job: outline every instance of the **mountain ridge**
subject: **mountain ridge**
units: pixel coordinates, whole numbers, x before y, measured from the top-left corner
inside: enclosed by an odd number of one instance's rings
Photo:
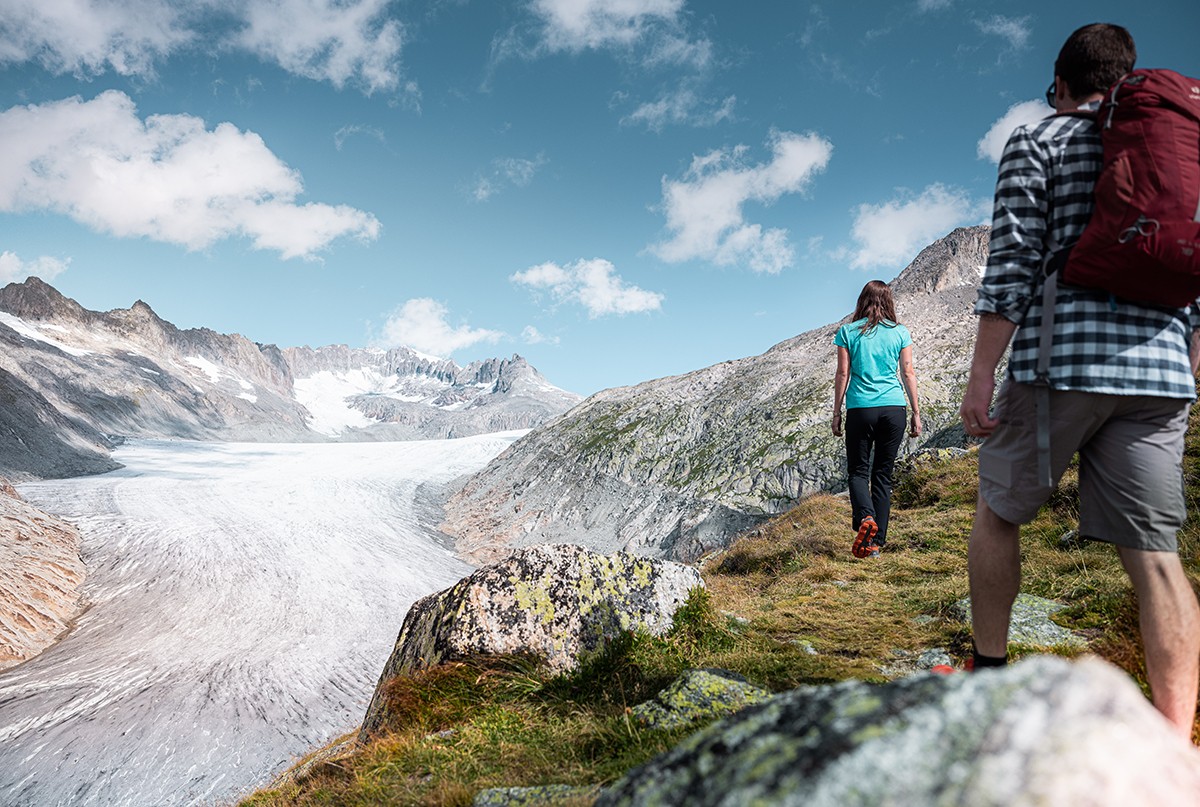
[[[721,545],[734,533],[787,508],[807,493],[837,487],[844,474],[844,451],[829,429],[834,363],[832,335],[848,316],[774,345],[761,355],[728,361],[689,373],[596,393],[557,421],[522,438],[471,479],[448,502],[442,530],[453,537],[460,552],[477,563],[492,560],[510,549],[542,542],[577,542],[602,551],[623,550],[690,561]],[[971,304],[987,254],[987,226],[957,229],[924,249],[894,280],[899,316],[912,330],[926,435],[907,446],[957,444],[964,440],[955,412],[968,367],[974,324]]]
[[[91,312],[40,279],[33,277],[0,289],[0,390],[17,408],[0,415],[0,474],[18,479],[102,472],[116,467],[107,452],[125,437],[249,441],[395,440],[447,438],[533,427],[554,418],[579,400],[578,396],[552,386],[521,356],[475,361],[462,368],[451,360],[426,357],[402,346],[387,351],[344,347],[284,348],[205,328],[180,329],[160,316],[140,298],[130,308]]]

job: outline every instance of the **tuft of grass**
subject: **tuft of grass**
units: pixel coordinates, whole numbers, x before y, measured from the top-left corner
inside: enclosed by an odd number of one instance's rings
[[[715,667],[738,672],[754,684],[775,690],[855,678],[877,681],[897,673],[894,665],[932,647],[944,647],[961,662],[969,651],[970,627],[953,616],[952,605],[967,596],[966,550],[977,493],[977,453],[960,456],[910,463],[896,487],[888,548],[877,561],[851,558],[850,507],[845,497],[817,494],[744,536],[702,566],[708,589],[695,590],[676,614],[673,629],[661,638],[630,634],[617,637],[570,675],[551,676],[536,658],[482,658],[449,664],[390,682],[387,691],[389,721],[379,735],[352,755],[320,766],[300,784],[257,793],[244,802],[251,805],[468,805],[480,788],[558,784],[587,785],[611,783],[630,768],[673,746],[684,734],[654,732],[638,727],[628,709],[654,696],[686,668]],[[1145,689],[1136,600],[1113,548],[1092,542],[1061,544],[1062,534],[1078,526],[1078,477],[1071,468],[1059,491],[1022,532],[1022,590],[1067,604],[1054,619],[1089,639],[1087,649],[1124,669]],[[1190,517],[1180,535],[1180,554],[1194,585],[1200,575],[1200,415],[1193,414],[1183,465]],[[1009,650],[1014,659],[1035,651],[1077,655],[1076,648],[1029,648],[1013,645]]]

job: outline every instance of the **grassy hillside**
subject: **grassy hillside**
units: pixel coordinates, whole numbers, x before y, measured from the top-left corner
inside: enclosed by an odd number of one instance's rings
[[[932,458],[909,467],[897,487],[888,552],[873,561],[850,557],[849,503],[842,497],[817,495],[746,536],[702,566],[709,590],[695,593],[667,638],[625,637],[572,677],[544,676],[533,659],[505,658],[450,665],[394,682],[389,695],[394,721],[379,738],[353,756],[319,766],[303,783],[256,794],[244,802],[251,805],[396,804],[467,805],[480,788],[564,783],[586,785],[611,782],[629,768],[670,747],[689,732],[660,733],[637,727],[627,708],[650,698],[686,668],[719,667],[739,672],[755,684],[774,690],[853,677],[880,681],[927,648],[943,647],[961,662],[969,648],[968,626],[953,616],[951,606],[967,594],[966,547],[976,493],[976,455],[972,452],[957,458]],[[1059,542],[1077,522],[1077,491],[1072,470],[1059,493],[1023,532],[1023,591],[1069,604],[1055,619],[1089,638],[1088,650],[1119,665],[1144,684],[1134,597],[1110,546]],[[1184,465],[1191,518],[1181,536],[1181,553],[1195,584],[1200,578],[1200,419],[1193,415]],[[1019,656],[1033,649],[1010,646],[1010,654]],[[1053,649],[1067,656],[1079,652],[1064,647]]]

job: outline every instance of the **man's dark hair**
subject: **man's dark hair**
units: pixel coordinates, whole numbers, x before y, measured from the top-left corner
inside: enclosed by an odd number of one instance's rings
[[[1128,30],[1118,25],[1103,23],[1095,23],[1080,28],[1071,34],[1062,47],[1055,63],[1055,75],[1063,79],[1072,98],[1082,99],[1094,94],[1104,92],[1121,77],[1132,70],[1136,59],[1136,49],[1133,39]]]

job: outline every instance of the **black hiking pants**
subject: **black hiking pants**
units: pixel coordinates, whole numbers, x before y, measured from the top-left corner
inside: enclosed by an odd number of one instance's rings
[[[893,468],[898,451],[905,434],[906,420],[906,406],[882,406],[876,407],[848,409],[846,413],[845,431],[849,493],[852,506],[853,528],[856,532],[865,516],[872,516],[879,527],[875,542],[885,544],[889,518]]]

